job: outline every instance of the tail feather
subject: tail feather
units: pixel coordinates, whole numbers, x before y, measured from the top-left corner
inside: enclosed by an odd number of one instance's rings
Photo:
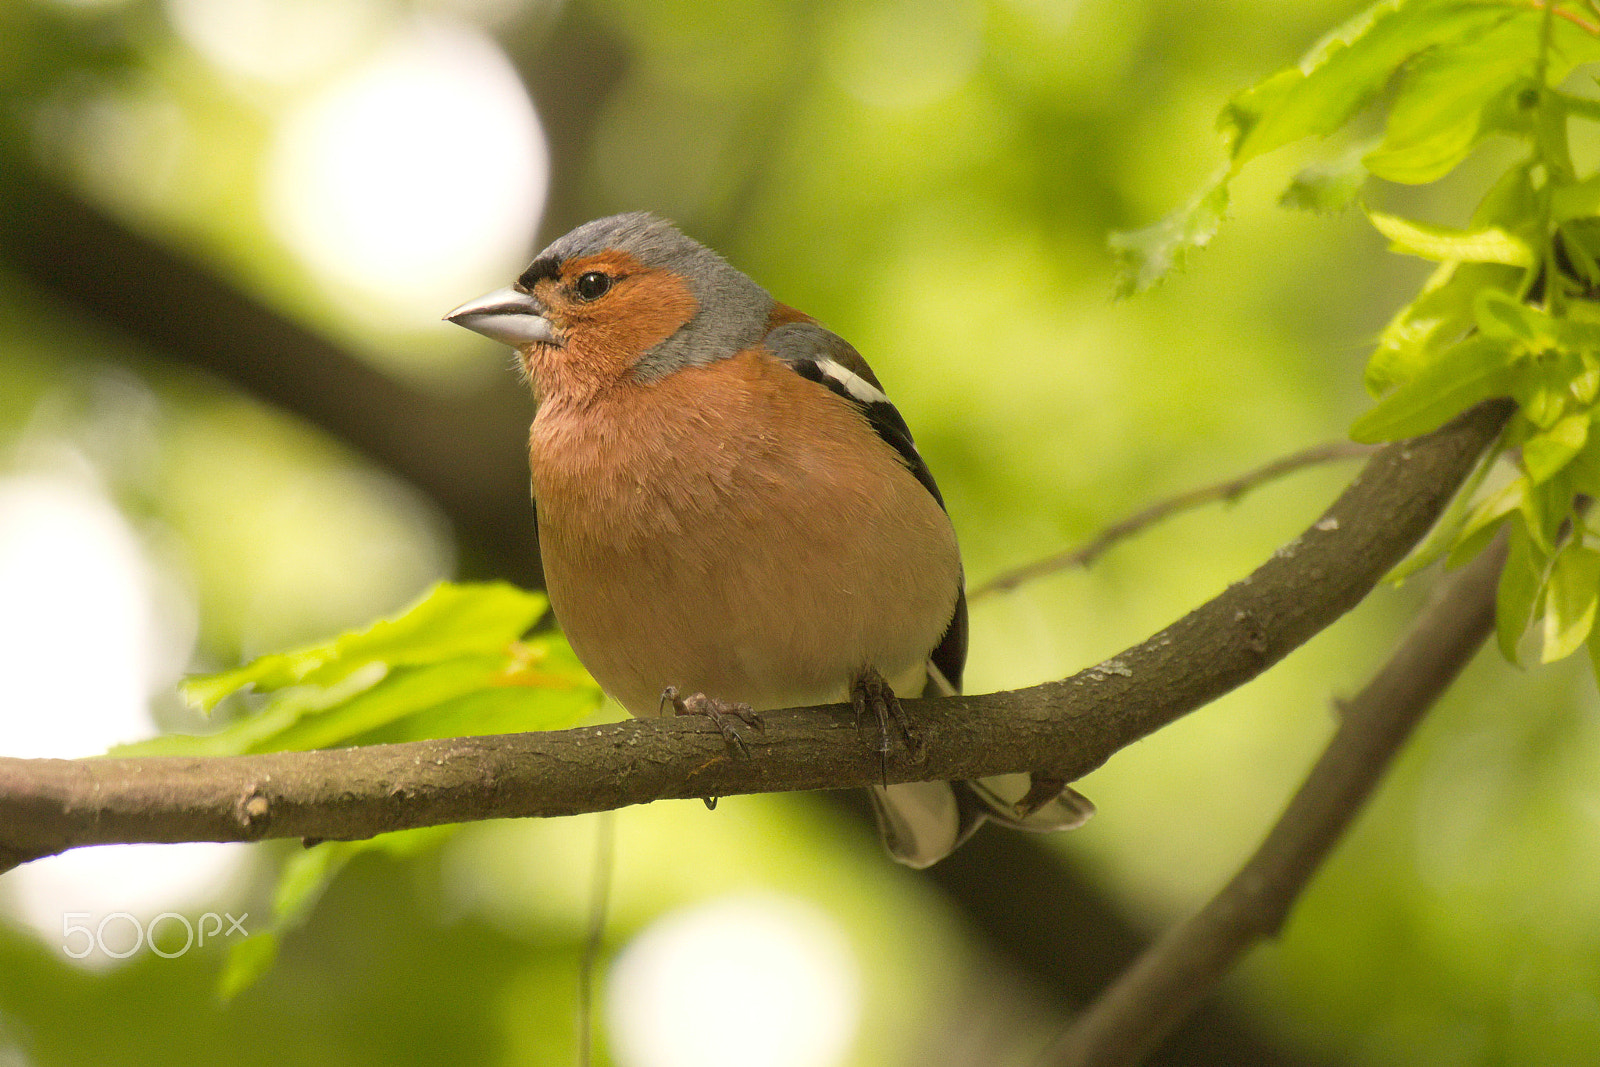
[[[964,798],[953,782],[933,781],[870,786],[869,792],[881,837],[892,858],[909,867],[924,869],[948,855],[971,835],[984,820],[985,814],[973,803],[963,803]]]
[[[1037,832],[1049,832],[1074,829],[1080,826],[1093,815],[1095,808],[1090,799],[1065,785],[1055,797],[1030,810],[1022,811],[1022,802],[1033,787],[1032,775],[1024,772],[955,783],[983,803],[984,816],[1008,827]]]
[[[946,857],[969,838],[986,819],[1013,828],[1039,833],[1073,829],[1083,824],[1095,811],[1089,799],[1065,786],[1059,795],[1025,814],[1018,814],[1018,803],[1031,789],[1031,775],[1020,773],[968,781],[903,783],[886,786],[874,785],[869,790],[881,837],[892,858],[905,865],[921,870]]]
[[[881,837],[893,860],[921,870],[944,858],[968,839],[986,819],[1012,828],[1037,832],[1073,829],[1083,824],[1094,812],[1094,805],[1086,797],[1065,786],[1052,798],[1036,804],[1031,796],[1033,777],[1025,772],[967,781],[909,783],[871,786],[869,791]],[[958,688],[936,662],[928,661],[923,697],[956,696]]]

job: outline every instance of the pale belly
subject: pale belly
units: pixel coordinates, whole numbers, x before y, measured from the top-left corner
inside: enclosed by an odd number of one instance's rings
[[[920,695],[927,657],[943,635],[952,614],[961,579],[953,532],[932,498],[912,483],[928,502],[907,514],[858,516],[859,522],[797,514],[769,516],[753,525],[729,515],[624,547],[585,544],[540,521],[551,604],[576,653],[606,691],[635,716],[656,715],[664,687],[750,704],[756,710],[843,701],[855,676],[865,667],[877,668],[902,695]]]

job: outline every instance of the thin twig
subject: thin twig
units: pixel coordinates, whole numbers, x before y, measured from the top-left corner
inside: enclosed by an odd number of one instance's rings
[[[1520,5],[1531,10],[1546,12],[1566,20],[1592,36],[1600,36],[1600,26],[1585,19],[1577,13],[1565,10],[1555,5],[1555,0],[1531,0]],[[1600,15],[1600,11],[1592,1],[1588,5]]]
[[[1346,459],[1368,457],[1375,451],[1375,446],[1339,441],[1312,447],[1280,458],[1231,479],[1190,490],[1158,502],[1102,530],[1082,545],[1004,572],[968,590],[969,602],[997,593],[1009,591],[1021,584],[1073,567],[1086,567],[1115,544],[1174,514],[1216,501],[1232,502],[1244,494],[1273,480],[1304,468]]]
[[[1191,919],[1168,930],[1087,1010],[1039,1062],[1040,1067],[1129,1067],[1141,1061],[1215,986],[1249,948],[1279,932],[1293,904],[1364,805],[1417,722],[1447,688],[1493,630],[1496,584],[1505,556],[1504,536],[1454,576],[1414,625],[1390,659],[1356,697],[1341,706],[1342,724],[1259,849],[1222,891]]]
[[[583,953],[580,961],[577,1015],[578,1033],[578,1049],[577,1062],[580,1067],[591,1067],[594,1024],[593,1006],[595,978],[608,915],[615,854],[615,811],[600,812],[597,821],[593,870],[589,901],[590,907]]]

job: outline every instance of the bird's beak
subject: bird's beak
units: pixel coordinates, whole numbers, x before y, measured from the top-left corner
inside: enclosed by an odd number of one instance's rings
[[[508,287],[494,291],[460,306],[445,315],[444,319],[513,347],[520,347],[533,343],[560,344],[560,336],[546,315],[546,308],[535,296]]]

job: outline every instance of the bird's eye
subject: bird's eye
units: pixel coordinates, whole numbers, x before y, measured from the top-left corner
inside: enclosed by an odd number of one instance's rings
[[[605,294],[612,287],[612,278],[606,274],[598,271],[589,271],[579,276],[576,282],[575,289],[578,297],[586,301],[592,301]]]

